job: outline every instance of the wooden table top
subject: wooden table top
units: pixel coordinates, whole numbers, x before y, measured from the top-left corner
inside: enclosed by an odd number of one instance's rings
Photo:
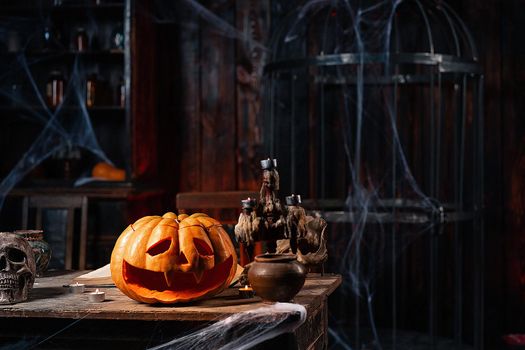
[[[139,303],[127,297],[115,287],[99,288],[106,293],[106,301],[97,304],[88,300],[88,293],[96,289],[88,286],[83,294],[75,294],[69,293],[69,288],[63,286],[70,284],[73,278],[86,272],[78,271],[37,278],[27,302],[9,305],[0,305],[0,317],[36,317],[82,319],[140,320],[151,321],[161,320],[182,321],[210,321],[226,317],[232,314],[255,309],[267,305],[257,296],[250,299],[241,299],[238,295],[238,288],[229,288],[218,295],[209,299],[189,303],[165,305],[159,304],[152,305]],[[341,276],[332,274],[309,274],[302,289],[294,298],[294,302],[303,305],[310,312],[318,308],[325,300],[341,283]]]

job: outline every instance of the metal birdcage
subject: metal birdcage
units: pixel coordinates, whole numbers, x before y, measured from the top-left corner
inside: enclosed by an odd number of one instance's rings
[[[438,0],[372,1],[351,2],[342,0],[306,2],[284,18],[275,29],[271,44],[271,57],[264,70],[264,92],[263,119],[266,153],[280,160],[281,192],[297,193],[307,198],[305,204],[318,211],[331,223],[332,257],[356,299],[346,307],[351,313],[352,345],[359,349],[367,342],[365,322],[376,333],[375,327],[389,329],[388,341],[395,349],[400,343],[401,328],[428,333],[432,345],[442,338],[451,339],[457,345],[470,344],[479,350],[483,345],[483,229],[481,212],[483,189],[482,124],[483,78],[475,45],[464,23],[449,5]],[[374,301],[375,319],[364,315],[371,309],[364,296],[372,284],[379,290]],[[407,311],[413,299],[421,306],[417,312]],[[406,291],[412,284],[416,290]]]

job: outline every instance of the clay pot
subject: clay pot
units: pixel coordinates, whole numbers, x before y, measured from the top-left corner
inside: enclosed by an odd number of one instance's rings
[[[50,261],[51,255],[51,250],[50,246],[44,239],[43,230],[17,230],[13,233],[26,240],[30,245],[32,249],[34,256],[36,264],[36,273],[37,277],[41,277],[46,270]]]
[[[296,256],[291,254],[263,254],[255,257],[255,261],[252,263],[248,273],[248,280],[255,293],[265,301],[284,302],[290,301],[301,289],[304,284],[306,276],[306,268],[296,260]]]

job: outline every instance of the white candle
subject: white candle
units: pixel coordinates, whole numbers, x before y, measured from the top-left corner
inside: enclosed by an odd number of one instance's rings
[[[84,292],[85,290],[85,284],[80,284],[77,282],[74,284],[70,284],[69,287],[70,292],[76,294],[80,294]]]
[[[242,298],[251,298],[254,296],[254,292],[252,288],[247,285],[246,284],[243,288],[239,288],[239,296]]]
[[[101,291],[98,290],[100,289],[96,289],[96,291],[88,294],[88,297],[89,301],[94,302],[103,302],[105,299],[105,292]]]

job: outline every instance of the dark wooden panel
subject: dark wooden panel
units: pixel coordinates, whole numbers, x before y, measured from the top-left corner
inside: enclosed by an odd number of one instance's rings
[[[484,151],[485,191],[484,195],[485,211],[486,253],[485,268],[485,310],[486,347],[490,349],[501,347],[501,335],[524,328],[525,324],[524,316],[525,300],[525,281],[522,277],[525,273],[524,254],[525,238],[525,201],[523,196],[525,185],[525,156],[525,123],[523,119],[524,104],[523,93],[525,78],[525,70],[523,66],[524,54],[522,35],[525,29],[523,2],[518,0],[503,1],[491,0],[485,1],[463,0],[459,13],[471,30],[479,52],[485,75],[484,115],[485,119]]]
[[[254,198],[258,198],[258,193],[251,191],[223,191],[219,192],[188,192],[178,193],[176,197],[177,209],[184,209],[191,208],[195,209],[200,208],[238,208],[240,213],[241,204],[241,200],[249,197]]]
[[[520,0],[492,1],[463,0],[456,2],[448,1],[457,11],[473,34],[485,75],[484,113],[485,117],[485,174],[486,282],[486,337],[488,346],[498,344],[501,335],[524,327],[525,249],[525,200],[523,196],[525,185],[525,120],[522,115],[524,110],[525,72],[521,63],[525,61],[523,36],[525,22],[523,4]],[[175,165],[166,178],[173,176],[177,191],[215,191],[239,189],[258,189],[260,173],[258,163],[259,136],[257,115],[260,101],[260,86],[250,80],[250,73],[256,71],[251,55],[253,51],[242,41],[232,39],[189,9],[181,6],[180,20],[175,26],[178,41],[168,44],[178,48],[176,64],[168,68],[175,72],[163,86],[172,89],[169,96],[171,100],[164,118],[173,118],[177,121],[171,138],[166,138],[165,145],[171,150],[165,154]],[[254,22],[256,26],[265,21],[266,1],[203,1],[218,16],[236,27],[242,33],[254,36],[248,29]],[[414,163],[414,175],[424,171],[422,150],[412,145],[407,145],[407,151]],[[418,133],[421,125],[414,119],[410,132]],[[291,2],[271,1],[283,8],[292,6]],[[257,33],[254,38],[264,41],[266,33]],[[168,55],[162,62],[164,68],[171,63]],[[316,144],[312,144],[310,152],[317,152]],[[472,319],[465,319],[465,323],[472,323]],[[239,77],[249,79],[241,82]]]
[[[504,194],[504,225],[507,229],[504,242],[507,255],[507,279],[506,284],[509,288],[506,293],[508,318],[510,325],[524,329],[525,325],[525,253],[523,249],[525,245],[525,223],[523,219],[525,212],[525,207],[523,189],[525,178],[525,122],[523,115],[525,108],[524,92],[525,84],[525,71],[523,64],[525,57],[525,51],[523,41],[523,34],[525,30],[525,13],[522,1],[514,0],[502,2],[502,14],[501,57],[502,61],[501,92],[501,115],[502,125],[501,134],[504,141],[502,154],[503,158],[503,170],[502,179]]]
[[[222,29],[212,24],[202,21],[201,36],[201,112],[202,151],[201,156],[201,190],[206,191],[227,190],[236,189],[235,154],[236,135],[235,124],[235,89],[234,80],[235,44],[234,40],[224,35]],[[234,26],[234,6],[224,6],[213,11],[227,24]]]
[[[177,29],[180,42],[177,46],[179,49],[177,62],[179,63],[180,75],[180,81],[170,82],[175,85],[173,99],[181,101],[181,106],[177,110],[181,112],[171,117],[177,119],[176,130],[173,135],[172,141],[176,144],[176,149],[173,154],[173,161],[177,163],[177,173],[173,174],[177,179],[178,191],[190,191],[201,190],[201,155],[202,151],[200,113],[201,104],[200,99],[200,82],[199,78],[201,73],[200,58],[200,44],[199,27],[200,23],[198,15],[189,8],[181,7],[180,12],[180,24]]]
[[[157,168],[158,164],[157,155],[157,123],[156,100],[157,95],[156,84],[156,56],[155,29],[150,10],[152,2],[144,1],[137,1],[133,10],[131,39],[131,80],[132,88],[130,92],[132,116],[131,134],[132,142],[132,166],[133,172],[132,177],[141,180],[153,180],[157,175]]]
[[[245,40],[237,40],[237,56],[235,64],[236,76],[237,136],[237,147],[236,151],[238,188],[243,189],[257,189],[260,184],[260,173],[259,160],[264,158],[262,151],[262,127],[261,123],[262,87],[261,89],[263,67],[267,60],[267,52],[259,45],[264,45],[268,42],[269,14],[269,0],[236,1],[236,29],[245,36]]]
[[[185,95],[183,85],[182,60],[178,55],[181,41],[178,33],[187,33],[174,23],[159,23],[157,27],[157,38],[159,54],[157,60],[158,69],[157,73],[158,99],[157,97],[159,120],[157,140],[158,144],[159,172],[159,184],[169,192],[173,192],[178,187],[181,162],[184,146],[181,141],[183,137],[181,132],[185,117],[184,108]]]

